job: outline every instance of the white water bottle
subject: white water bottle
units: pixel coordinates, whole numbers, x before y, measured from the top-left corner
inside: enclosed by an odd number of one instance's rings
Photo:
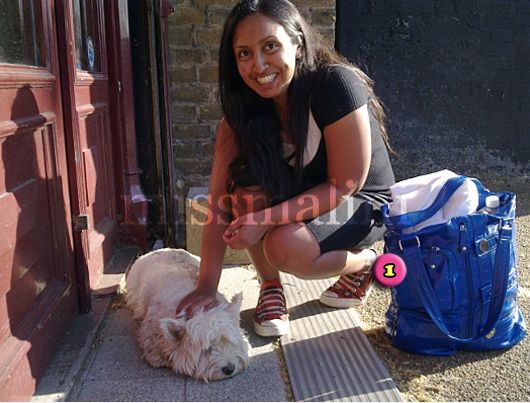
[[[497,212],[500,205],[500,200],[498,196],[496,195],[490,195],[485,198],[485,206],[483,211],[486,213],[494,214]]]

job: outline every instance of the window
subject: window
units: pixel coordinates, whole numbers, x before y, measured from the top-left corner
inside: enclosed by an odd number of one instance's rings
[[[98,0],[73,0],[73,7],[75,36],[76,52],[76,65],[78,70],[83,70],[91,72],[101,72],[100,39],[100,31],[98,15]]]
[[[47,66],[47,51],[45,43],[42,7],[40,0],[0,0],[0,63],[18,64],[36,66]]]

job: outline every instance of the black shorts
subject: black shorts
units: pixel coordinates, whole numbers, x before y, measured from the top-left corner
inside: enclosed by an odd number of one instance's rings
[[[335,250],[363,249],[369,247],[375,242],[383,239],[383,236],[386,229],[381,219],[380,208],[383,203],[377,201],[369,200],[358,195],[351,197],[346,201],[333,210],[314,219],[308,220],[304,222],[315,237],[319,244],[321,254]]]

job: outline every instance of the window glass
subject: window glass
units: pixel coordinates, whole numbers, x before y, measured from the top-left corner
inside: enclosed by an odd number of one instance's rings
[[[36,66],[47,66],[47,50],[45,44],[43,16],[40,0],[0,0],[0,63],[6,63]]]
[[[101,72],[100,47],[99,28],[98,9],[97,0],[73,0],[74,23],[76,50],[76,65],[78,70],[83,70],[91,72]]]

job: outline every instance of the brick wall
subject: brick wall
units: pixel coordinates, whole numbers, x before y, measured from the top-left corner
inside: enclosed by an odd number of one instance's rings
[[[391,141],[400,155],[393,160],[398,179],[446,168],[465,174],[474,175],[485,181],[530,181],[530,41],[530,0],[343,0],[350,8],[353,2],[356,8],[350,27],[354,27],[355,37],[346,39],[355,43],[351,56],[376,81],[376,90],[388,109]],[[214,131],[221,113],[216,100],[216,76],[217,52],[223,21],[236,0],[176,0],[176,10],[170,20],[171,85],[173,108],[173,131],[180,223],[184,222],[184,199],[189,187],[207,184],[213,148]],[[302,12],[330,41],[334,41],[335,0],[297,0]],[[183,242],[185,234],[182,227],[178,238]]]
[[[530,22],[530,0],[465,0],[406,0],[389,2],[384,0],[357,0],[358,9],[351,13],[352,24],[358,24],[355,53],[351,54],[376,82],[376,90],[388,108],[391,140],[400,155],[394,159],[396,173],[399,179],[444,168],[449,168],[465,174],[475,175],[486,181],[493,179],[511,181],[518,179],[528,182],[530,175]]]
[[[183,246],[185,240],[184,216],[185,212],[185,197],[190,186],[207,186],[212,159],[215,129],[221,115],[221,111],[217,101],[217,68],[218,48],[224,22],[236,0],[176,0],[176,10],[169,18],[170,78],[173,124],[173,142],[175,162],[175,180],[177,192],[179,231],[176,242]],[[311,24],[333,44],[334,38],[335,12],[335,0],[299,0],[293,2],[301,6],[301,11]]]

